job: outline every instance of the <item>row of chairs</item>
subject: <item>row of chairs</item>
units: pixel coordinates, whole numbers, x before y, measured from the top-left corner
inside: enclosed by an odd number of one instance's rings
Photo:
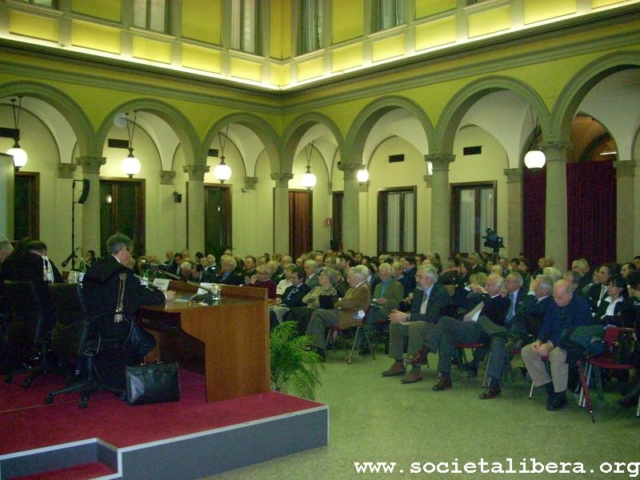
[[[68,386],[50,393],[45,399],[45,403],[53,403],[54,397],[60,394],[78,391],[82,392],[79,408],[86,408],[91,392],[98,390],[105,390],[120,394],[121,390],[101,382],[96,374],[95,359],[107,341],[101,333],[101,317],[89,315],[84,304],[80,284],[48,284],[48,291],[53,308],[45,308],[36,287],[33,282],[5,281],[6,303],[9,308],[8,319],[5,323],[5,334],[6,348],[4,366],[7,373],[5,382],[11,382],[16,371],[11,361],[17,359],[31,358],[36,359],[35,364],[27,365],[28,374],[22,386],[27,389],[38,376],[47,374],[57,368],[63,360],[68,362],[71,378],[80,378]],[[50,366],[50,357],[55,358],[56,363]],[[19,371],[25,370],[20,366]]]

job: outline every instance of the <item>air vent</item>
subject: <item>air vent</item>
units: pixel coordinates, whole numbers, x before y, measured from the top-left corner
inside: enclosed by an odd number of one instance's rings
[[[111,148],[116,148],[127,149],[129,148],[129,144],[128,140],[112,139],[108,139],[108,147]]]
[[[464,156],[473,155],[478,155],[482,153],[482,147],[480,146],[473,146],[469,147],[464,147],[463,150],[463,154]]]
[[[404,154],[397,154],[395,155],[390,155],[389,158],[389,163],[395,163],[404,162]]]
[[[218,157],[218,149],[209,149],[208,152],[208,157]]]

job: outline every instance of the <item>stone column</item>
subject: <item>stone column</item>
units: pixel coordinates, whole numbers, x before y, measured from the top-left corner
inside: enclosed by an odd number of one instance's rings
[[[568,226],[567,193],[566,150],[571,147],[570,142],[559,142],[542,143],[540,146],[546,157],[547,173],[546,194],[545,248],[545,255],[551,255],[555,261],[555,266],[562,271],[566,270],[568,266]]]
[[[451,249],[450,234],[451,230],[450,221],[450,203],[449,180],[448,174],[449,170],[449,164],[455,161],[455,155],[451,154],[430,154],[425,156],[425,161],[431,162],[433,168],[433,172],[431,176],[432,200],[431,209],[431,242],[430,250],[439,253],[443,259],[449,255]]]
[[[89,180],[90,184],[90,190],[86,201],[82,206],[82,232],[80,236],[81,240],[80,246],[85,250],[92,249],[96,251],[98,255],[106,246],[101,244],[100,219],[100,167],[106,164],[106,157],[97,157],[83,156],[76,159],[77,165],[81,166],[83,178]],[[111,234],[116,232],[107,232]]]
[[[508,220],[507,231],[507,241],[506,245],[507,249],[507,258],[517,257],[522,250],[523,246],[523,171],[522,167],[510,169],[505,169],[504,173],[507,178],[507,216]]]
[[[635,160],[623,161],[619,161],[613,162],[616,170],[617,186],[616,184],[617,192],[616,223],[617,227],[616,236],[616,256],[618,262],[624,262],[631,261],[636,253],[634,242],[635,211],[634,206],[635,190],[634,186],[635,166]]]
[[[342,236],[343,250],[351,249],[359,251],[360,247],[359,236],[359,193],[360,189],[357,177],[357,173],[362,167],[362,165],[356,164],[347,164],[341,163],[339,169],[343,171],[344,179],[343,213]]]
[[[205,243],[205,223],[204,200],[204,175],[209,171],[210,167],[206,165],[198,164],[192,164],[183,166],[183,171],[188,174],[188,200],[187,223],[187,247],[190,252],[204,251]]]
[[[289,173],[273,173],[270,178],[275,181],[274,196],[274,217],[273,226],[274,230],[273,234],[274,238],[274,251],[286,253],[287,251],[290,255],[289,234],[289,194],[288,184],[289,180],[293,178],[293,174]]]

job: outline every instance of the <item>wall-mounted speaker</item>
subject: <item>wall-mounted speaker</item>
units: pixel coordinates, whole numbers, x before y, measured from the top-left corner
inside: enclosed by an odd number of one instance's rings
[[[86,201],[89,194],[90,188],[90,180],[86,179],[82,179],[82,190],[79,198],[77,203],[80,204],[84,204]]]

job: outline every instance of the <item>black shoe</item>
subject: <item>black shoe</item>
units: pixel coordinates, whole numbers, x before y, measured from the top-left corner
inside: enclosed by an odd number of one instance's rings
[[[478,371],[477,367],[472,364],[460,364],[459,369],[463,372],[467,373],[468,377],[472,378],[477,377]]]
[[[555,393],[549,397],[547,404],[547,410],[552,411],[559,410],[564,407],[568,404],[567,398],[565,392],[561,392],[559,393]]]
[[[479,395],[479,398],[484,400],[485,399],[493,399],[500,395],[501,391],[500,387],[487,387],[485,391]]]

